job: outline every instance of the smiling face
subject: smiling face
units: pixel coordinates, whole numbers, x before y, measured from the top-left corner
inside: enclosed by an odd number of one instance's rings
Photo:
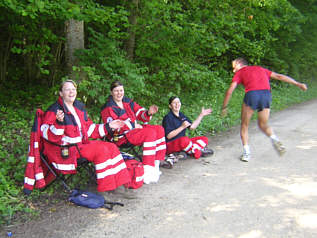
[[[111,96],[112,95],[115,102],[120,102],[118,103],[122,102],[122,100],[124,96],[124,87],[122,86],[118,86],[114,88],[113,88],[111,92]]]
[[[180,110],[181,106],[181,102],[179,98],[175,98],[169,105],[169,108],[176,114],[178,114]]]
[[[60,93],[60,95],[63,99],[66,104],[73,104],[74,100],[75,101],[77,94],[77,90],[75,85],[71,82],[65,82],[63,85],[62,90],[58,93]]]

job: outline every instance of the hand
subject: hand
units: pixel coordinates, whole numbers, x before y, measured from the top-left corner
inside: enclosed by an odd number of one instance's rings
[[[226,117],[228,113],[227,110],[227,108],[223,108],[221,114],[222,117]]]
[[[305,91],[307,90],[307,85],[302,83],[299,83],[298,87],[302,90]]]
[[[56,119],[61,122],[63,122],[64,118],[64,112],[61,110],[57,110],[56,115]]]
[[[153,105],[149,107],[148,113],[149,115],[153,115],[158,112],[158,106],[154,105]]]
[[[205,109],[203,106],[200,114],[201,116],[205,116],[211,114],[212,113],[212,109],[211,108]]]
[[[139,124],[135,124],[135,128],[140,129],[144,128],[143,127],[143,126]]]
[[[115,120],[114,120],[109,123],[109,127],[113,129],[118,129],[124,126],[126,124],[121,120],[117,120],[119,119]]]
[[[181,125],[184,129],[191,126],[191,125],[192,124],[187,121],[183,121],[182,125]]]

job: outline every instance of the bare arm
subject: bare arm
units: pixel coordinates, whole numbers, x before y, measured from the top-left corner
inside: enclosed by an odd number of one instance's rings
[[[222,107],[222,116],[225,116],[227,113],[227,107],[233,92],[237,86],[237,83],[236,82],[232,82],[230,86],[226,92]]]
[[[200,114],[191,125],[190,128],[192,130],[196,129],[200,123],[204,116],[211,114],[212,110],[211,108],[207,109],[206,110],[203,106]]]
[[[296,86],[302,90],[305,91],[307,90],[307,88],[306,84],[305,84],[298,82],[292,78],[286,75],[281,74],[273,72],[272,71],[271,78],[277,80],[278,80],[292,84]]]
[[[178,135],[179,133],[191,125],[188,121],[184,121],[181,126],[174,130],[169,133],[166,137],[169,139],[171,139]]]

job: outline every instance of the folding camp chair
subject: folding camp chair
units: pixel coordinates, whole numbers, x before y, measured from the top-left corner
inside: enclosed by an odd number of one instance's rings
[[[87,173],[89,177],[89,181],[95,183],[96,185],[96,181],[95,170],[94,168],[86,158],[82,157],[79,149],[77,144],[60,145],[47,140],[44,140],[47,142],[56,146],[60,147],[61,149],[65,148],[69,149],[70,147],[75,146],[78,151],[80,158],[77,159],[77,168],[80,169],[84,169]],[[56,179],[56,180],[61,182],[66,191],[71,191],[70,186],[66,183],[68,183],[70,177],[66,177],[66,176],[58,172],[57,171],[52,165],[49,161],[46,155],[41,151],[40,153],[41,159],[41,160],[45,165],[48,168],[47,173],[52,173]],[[44,178],[47,176],[51,176],[48,174],[44,174]]]
[[[119,146],[120,151],[121,151],[131,154],[138,160],[141,162],[142,162],[142,148],[141,146],[137,146],[132,144],[129,142],[126,143]],[[129,140],[126,137],[127,141]],[[124,135],[125,137],[125,134]]]

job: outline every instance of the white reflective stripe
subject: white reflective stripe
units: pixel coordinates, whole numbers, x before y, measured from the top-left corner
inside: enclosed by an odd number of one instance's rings
[[[96,125],[95,124],[91,124],[89,128],[87,133],[88,137],[90,137],[95,129]]]
[[[156,154],[156,150],[143,150],[143,155],[146,156],[151,155],[155,155]]]
[[[143,146],[144,148],[149,147],[155,147],[156,146],[156,142],[144,142]]]
[[[24,179],[24,183],[30,185],[32,185],[32,187],[35,183],[35,179],[30,179],[32,178],[25,177]]]
[[[142,175],[143,176],[139,176],[135,178],[136,182],[139,182],[144,180],[144,176]]]
[[[31,156],[29,156],[27,162],[32,163],[34,163],[35,159],[35,157]]]
[[[165,137],[163,137],[161,138],[156,140],[156,143],[159,144],[163,142],[165,142]]]
[[[147,120],[147,117],[145,116],[146,112],[144,112],[141,114],[141,118],[144,120]],[[153,116],[150,116],[150,120],[152,117]]]
[[[75,164],[56,164],[54,161],[52,164],[55,168],[59,170],[70,171],[75,170]]]
[[[49,125],[48,124],[44,124],[41,126],[41,130],[43,134],[44,139],[48,140],[48,133]]]
[[[63,135],[64,133],[64,129],[58,129],[53,125],[51,125],[50,128],[50,130],[53,134],[58,135]]]
[[[82,139],[79,135],[79,137],[72,137],[64,136],[62,139],[63,142],[70,143],[78,143],[82,141]]]
[[[196,143],[199,144],[201,148],[203,148],[207,145],[206,144],[203,140],[197,140]]]
[[[117,174],[117,173],[126,168],[126,164],[125,163],[121,163],[121,164],[115,167],[116,168],[107,169],[106,171],[99,173],[96,171],[96,175],[97,179],[102,179],[108,176]]]
[[[165,150],[166,149],[166,145],[164,144],[165,145],[158,146],[156,147],[156,151]]]
[[[136,117],[138,117],[138,116],[142,111],[146,111],[146,109],[144,108],[139,109],[136,113]]]
[[[98,130],[101,137],[104,137],[105,135],[105,133],[104,124],[99,124]]]
[[[110,159],[109,159],[106,161],[102,163],[96,164],[95,166],[96,170],[100,170],[105,168],[110,165],[113,165],[117,163],[122,160],[123,160],[123,158],[121,154],[120,154],[114,158]]]
[[[44,179],[44,176],[42,172],[41,173],[37,173],[35,176],[36,180],[39,180]]]
[[[133,129],[132,123],[131,123],[130,119],[128,119],[124,121],[125,125],[129,127],[127,128],[131,129],[129,130]]]
[[[196,149],[200,150],[202,149],[198,146],[200,145],[194,144],[193,143],[192,150],[191,149],[192,153],[194,153]]]
[[[193,145],[191,141],[190,142],[186,148],[183,150],[186,151],[186,152],[190,150],[192,146]]]
[[[38,142],[34,142],[34,148],[39,148],[39,143]]]

